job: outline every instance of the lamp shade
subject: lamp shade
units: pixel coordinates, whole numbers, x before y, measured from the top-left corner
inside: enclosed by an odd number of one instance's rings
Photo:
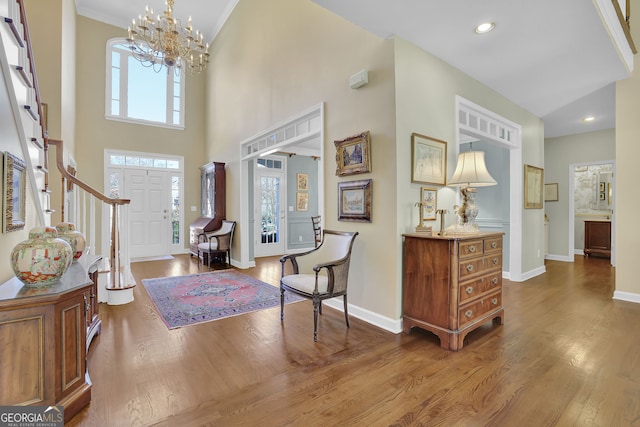
[[[468,151],[459,154],[455,171],[451,179],[449,180],[448,185],[462,187],[479,187],[496,185],[497,183],[487,170],[484,157],[485,153],[481,151]]]

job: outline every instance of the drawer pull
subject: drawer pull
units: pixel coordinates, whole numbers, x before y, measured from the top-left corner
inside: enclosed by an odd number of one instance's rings
[[[473,271],[473,266],[472,264],[468,264],[466,267],[466,270],[469,272]]]
[[[497,265],[499,260],[498,258],[494,258],[492,261],[494,265]]]
[[[497,305],[498,301],[498,299],[497,298],[493,298],[491,301],[491,302],[493,305]]]
[[[472,310],[468,310],[465,312],[465,316],[468,318],[472,317],[473,313]]]
[[[495,241],[491,243],[491,248],[495,249],[496,247],[497,249],[497,241],[496,243]]]
[[[472,286],[468,286],[466,289],[466,293],[468,294],[472,294],[473,292],[473,288]]]
[[[469,252],[474,253],[476,249],[475,246],[469,246],[469,249],[468,247]]]
[[[497,277],[495,277],[492,279],[492,283],[495,285],[498,284],[498,280],[499,281]]]

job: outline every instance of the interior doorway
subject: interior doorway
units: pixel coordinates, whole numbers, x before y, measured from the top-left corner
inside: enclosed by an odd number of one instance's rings
[[[610,221],[611,225],[610,243],[611,247],[611,265],[615,266],[616,253],[615,234],[616,226],[615,205],[616,201],[615,194],[616,185],[615,160],[604,160],[595,162],[575,163],[569,165],[569,194],[574,196],[569,198],[569,231],[568,235],[569,249],[569,261],[573,262],[575,254],[584,255],[584,220],[601,221]]]
[[[262,131],[240,143],[240,177],[239,196],[240,204],[239,221],[240,229],[248,232],[239,231],[240,249],[238,264],[238,268],[249,268],[255,266],[254,258],[261,255],[260,249],[256,252],[256,240],[262,241],[262,219],[256,217],[254,204],[256,203],[255,193],[257,188],[254,172],[256,163],[262,158],[278,153],[278,157],[301,155],[315,159],[322,159],[324,154],[324,105],[320,103],[276,125]],[[296,232],[291,232],[290,228],[298,225],[287,221],[288,213],[294,211],[295,206],[286,206],[287,200],[280,199],[280,211],[285,210],[281,218],[285,218],[285,223],[280,222],[280,229],[282,233],[282,253],[286,253],[291,250],[285,236],[297,236]],[[317,194],[316,204],[318,215],[323,215],[324,209],[324,169],[321,162],[316,162],[317,172],[317,187],[312,194]],[[265,223],[267,232],[271,232],[273,225]],[[290,195],[291,200],[295,200],[296,195]],[[309,217],[309,231],[311,229]],[[288,179],[294,181],[295,177]]]
[[[521,126],[495,113],[460,96],[456,96],[456,118],[457,134],[456,155],[460,150],[460,145],[474,139],[487,141],[496,146],[508,149],[509,166],[508,171],[510,189],[516,189],[523,188],[522,158],[522,130]],[[522,225],[523,195],[521,191],[511,191],[509,195],[508,210],[508,238],[505,242],[508,246],[504,251],[508,251],[509,263],[508,271],[503,271],[503,277],[515,282],[523,281],[530,277],[530,273],[522,273]]]

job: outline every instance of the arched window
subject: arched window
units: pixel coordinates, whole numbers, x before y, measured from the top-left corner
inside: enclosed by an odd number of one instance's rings
[[[174,72],[173,68],[162,67],[161,72],[155,72],[152,67],[145,67],[136,59],[132,55],[125,38],[118,38],[107,41],[106,95],[105,99],[107,119],[117,120],[153,126],[161,126],[184,129],[184,95],[185,79],[184,72]]]

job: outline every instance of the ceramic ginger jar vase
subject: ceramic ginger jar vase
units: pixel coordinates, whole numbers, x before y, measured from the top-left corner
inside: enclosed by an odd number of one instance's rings
[[[20,281],[30,286],[39,286],[52,284],[58,281],[68,269],[72,262],[73,253],[70,244],[62,239],[58,238],[57,230],[52,227],[37,227],[30,230],[28,239],[15,246],[11,253],[11,264],[15,274]]]
[[[84,234],[79,231],[75,230],[75,225],[71,223],[67,222],[60,222],[56,227],[58,233],[58,237],[68,242],[71,246],[73,253],[73,262],[77,262],[78,260],[83,254],[86,247],[86,240]]]

